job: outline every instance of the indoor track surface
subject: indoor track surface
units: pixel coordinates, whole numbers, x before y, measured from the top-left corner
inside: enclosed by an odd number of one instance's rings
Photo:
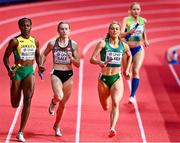
[[[52,69],[52,55],[50,54],[45,64],[46,69],[44,81],[40,79],[36,69],[35,74],[36,79],[35,88],[35,92],[32,100],[31,111],[24,133],[27,142],[104,142],[180,142],[180,86],[179,82],[180,74],[180,65],[168,65],[165,56],[166,50],[172,47],[180,45],[180,0],[137,0],[141,3],[142,11],[141,16],[146,18],[148,22],[146,25],[148,38],[150,43],[150,47],[145,49],[145,60],[140,74],[141,78],[139,89],[138,88],[135,104],[128,104],[130,89],[128,82],[124,78],[124,95],[120,105],[120,115],[117,126],[117,136],[112,138],[108,138],[109,122],[109,111],[105,112],[101,107],[98,97],[97,86],[97,80],[100,68],[88,62],[97,42],[105,37],[109,24],[113,21],[117,21],[121,22],[123,17],[128,15],[128,10],[132,0],[55,0],[43,1],[43,0],[35,3],[1,6],[0,13],[0,80],[0,142],[17,142],[16,136],[19,127],[22,102],[19,108],[13,109],[10,104],[10,97],[9,93],[10,81],[6,70],[3,64],[3,55],[9,40],[19,34],[17,22],[19,18],[26,17],[31,18],[33,23],[32,30],[32,35],[36,37],[40,43],[41,53],[46,47],[48,42],[57,36],[57,24],[63,20],[69,21],[71,25],[71,38],[77,42],[79,46],[81,58],[81,65],[79,69],[74,67],[74,82],[73,93],[68,102],[60,125],[63,133],[63,137],[55,137],[52,127],[56,117],[48,115],[48,108],[53,94],[51,88],[50,77],[50,73]],[[11,61],[13,65],[13,55]]]

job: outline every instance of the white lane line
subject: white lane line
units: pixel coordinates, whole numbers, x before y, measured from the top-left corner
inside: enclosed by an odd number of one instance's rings
[[[111,4],[113,5],[108,5],[92,6],[82,7],[74,8],[57,10],[53,10],[45,12],[41,12],[30,14],[19,16],[18,16],[4,20],[2,20],[0,21],[0,25],[5,24],[12,22],[17,21],[17,19],[24,17],[24,16],[32,18],[44,16],[61,14],[73,12],[91,11],[103,9],[107,9],[116,8],[123,7],[123,5],[121,4]],[[128,13],[124,13],[124,15],[126,14]]]
[[[172,72],[173,75],[178,85],[179,87],[180,85],[180,80],[173,66],[174,65],[168,64],[169,67],[171,72]]]
[[[23,100],[23,96],[21,96],[19,107],[17,108],[15,114],[11,125],[7,136],[5,142],[5,143],[9,143],[10,139],[12,135],[12,133],[14,129],[16,123],[21,109],[22,108]]]
[[[180,49],[180,45],[176,45],[171,47],[167,50],[166,56],[167,62],[171,61],[171,55],[174,50],[178,50],[177,51]],[[174,68],[173,64],[168,63],[168,65],[170,69],[170,70],[172,73],[178,85],[179,87],[180,85],[180,77],[178,77],[178,74],[177,74],[175,69]]]
[[[143,125],[140,114],[137,102],[136,97],[133,98],[135,98],[135,101],[136,102],[132,103],[134,107],[136,116],[138,123],[139,128],[141,135],[141,136],[143,143],[147,143],[146,137]],[[129,80],[127,80],[128,85],[130,92],[132,88],[131,85],[131,81]]]
[[[24,17],[24,16],[32,18],[43,16],[52,15],[62,14],[66,13],[75,12],[90,11],[90,10],[92,11],[102,9],[107,9],[120,8],[130,5],[126,3],[124,4],[119,3],[117,4],[113,4],[93,6],[89,6],[77,8],[64,9],[58,10],[53,10],[45,12],[41,12],[30,14],[18,16],[4,20],[2,20],[0,21],[0,25],[9,23],[15,21],[17,21],[17,19]],[[144,14],[155,14],[176,13],[180,12],[180,9],[178,8],[173,8],[175,9],[170,9],[156,10],[152,9],[154,10],[147,10],[142,13]],[[124,15],[125,16],[127,13],[124,14]],[[150,4],[152,4],[151,2]],[[153,4],[155,4],[154,2]]]
[[[31,8],[36,7],[50,5],[48,6],[53,5],[54,5],[66,3],[79,2],[90,1],[94,1],[92,0],[64,0],[58,1],[58,0],[56,1],[43,1],[39,3],[38,2],[36,3],[31,3],[19,5],[15,5],[8,7],[2,7],[0,10],[0,12],[2,12],[6,11],[19,9],[24,8]],[[179,4],[180,2],[179,0],[173,0],[173,1],[171,0],[167,1],[169,0],[163,1],[165,0],[160,0],[158,1],[159,0],[152,2],[154,3],[150,2],[141,2],[141,5],[145,6],[146,5],[155,5],[159,4],[163,5],[168,4]],[[129,6],[129,4],[122,4],[125,6]]]
[[[126,3],[124,4],[105,5],[97,6],[84,7],[78,8],[74,8],[62,10],[58,10],[38,13],[26,15],[28,17],[34,17],[50,15],[50,14],[65,13],[77,11],[94,10],[103,9],[114,8],[128,6],[128,4]],[[121,16],[126,15],[125,11],[124,13],[105,14],[103,15],[89,16],[89,18],[93,19],[97,19],[98,17],[102,19],[103,18],[105,18],[105,16],[112,17],[117,16]],[[178,9],[167,9],[165,10],[153,10],[145,11],[144,14],[159,13],[166,12],[170,13],[171,12],[179,12],[180,10]],[[43,28],[47,28],[45,27],[56,25],[57,20],[56,22],[52,22],[48,24],[46,24],[39,26],[33,27],[32,31],[37,30]],[[18,32],[14,33],[9,36],[4,40],[1,41],[3,41],[0,45],[0,49],[12,38],[18,34]],[[17,16],[19,17],[16,17],[5,20],[0,21],[0,25],[2,24],[6,24],[13,21],[18,21],[16,20],[23,17],[21,16]],[[145,5],[149,5],[159,3],[163,3],[160,1],[156,1],[158,2],[147,2],[143,4]],[[86,15],[85,17],[82,17],[78,19],[80,20],[86,20],[88,19]],[[168,18],[167,21],[170,21]],[[168,1],[165,2],[169,3]],[[171,19],[174,20],[176,19]],[[164,2],[163,4],[165,4]],[[73,18],[75,19],[77,18]],[[163,20],[165,20],[164,18]],[[78,20],[74,20],[76,21]],[[24,15],[23,16],[24,18]],[[160,22],[160,19],[159,20]]]
[[[78,143],[80,142],[80,134],[81,120],[81,111],[82,107],[81,109],[82,105],[82,93],[83,89],[82,91],[83,83],[83,74],[84,64],[84,60],[82,60],[84,59],[80,60],[80,66],[79,73],[79,77],[78,92],[78,101],[77,110],[77,114],[76,129],[76,133],[75,142]]]
[[[74,22],[81,21],[90,20],[101,19],[105,18],[116,17],[122,16],[126,13],[116,14],[118,13],[114,13],[112,14],[108,14],[98,15],[92,16],[88,16],[73,18],[68,19],[69,22]],[[51,26],[58,25],[56,24],[60,21],[53,21],[55,22],[51,22],[47,24],[39,25],[41,26],[36,26],[32,28],[32,31],[41,30],[39,29],[47,28]],[[19,34],[19,32],[15,32],[17,33],[14,33],[10,35],[7,37],[5,38],[7,39],[1,40],[4,42],[0,43],[0,49],[3,48],[6,43],[11,39]],[[163,31],[172,30],[168,27],[163,27],[163,30],[162,28],[158,29],[160,28],[150,28],[146,31],[151,32],[151,31],[154,32],[158,32],[159,30]],[[170,22],[172,20],[176,20],[173,18],[174,19],[169,18],[171,19],[166,19],[166,21],[165,20],[163,17],[162,21],[164,22]],[[173,28],[177,30],[180,28],[179,26],[174,26],[176,27],[170,27]],[[160,22],[161,19],[160,19],[156,22]],[[173,37],[178,38],[177,34],[176,36]],[[154,22],[154,20],[150,20],[153,22]]]
[[[141,136],[143,143],[147,143],[147,142],[144,129],[143,125],[140,114],[137,102],[136,103],[136,98],[134,103],[133,103],[135,110],[136,116],[138,123],[139,128],[140,130]]]

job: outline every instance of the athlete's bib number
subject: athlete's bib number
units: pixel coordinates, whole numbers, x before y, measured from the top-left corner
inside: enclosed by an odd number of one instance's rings
[[[113,59],[108,63],[111,64],[120,64],[122,60],[122,53],[117,52],[107,51],[106,56],[106,61],[109,59]]]
[[[143,26],[144,25],[140,25],[135,29],[134,34],[133,32],[131,36],[134,37],[141,37],[144,29]]]
[[[54,54],[54,62],[57,64],[70,64],[70,60],[66,51],[55,51]]]
[[[23,48],[22,46],[21,50],[20,57],[22,60],[33,60],[35,55],[35,50],[37,49],[33,48]]]

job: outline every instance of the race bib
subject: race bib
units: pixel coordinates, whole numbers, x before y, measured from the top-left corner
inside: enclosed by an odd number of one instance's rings
[[[69,57],[67,53],[67,51],[62,51],[58,50],[54,52],[54,63],[59,64],[70,64],[71,63]]]
[[[133,34],[132,32],[132,37],[141,37],[144,30],[144,29],[143,25],[139,25],[135,30]]]
[[[37,49],[33,48],[22,47],[21,50],[20,54],[20,58],[23,60],[33,60],[35,55],[35,50]]]
[[[122,60],[122,53],[118,52],[107,51],[106,54],[106,60],[105,58],[106,62],[108,59],[113,59],[108,63],[111,64],[120,64]]]

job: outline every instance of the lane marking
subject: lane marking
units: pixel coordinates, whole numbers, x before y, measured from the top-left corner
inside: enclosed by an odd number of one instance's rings
[[[175,68],[174,68],[173,64],[168,63],[168,64],[168,66],[170,69],[170,70],[172,73],[178,85],[179,87],[180,85],[180,78],[179,78],[177,73],[176,72]],[[166,57],[167,61],[168,62],[171,60],[170,57],[169,53],[170,55],[173,51],[174,50],[176,49],[177,51],[180,47],[180,45],[176,45],[174,46],[173,46],[168,49]]]
[[[83,83],[83,74],[84,64],[84,60],[81,59],[80,62],[79,77],[78,92],[78,101],[77,110],[77,114],[76,129],[76,133],[75,142],[78,143],[79,143],[80,139],[80,134],[81,120],[81,111],[82,107],[81,109],[82,105],[82,93],[83,89],[82,91]]]
[[[69,22],[75,22],[80,21],[91,20],[100,19],[107,18],[116,17],[116,16],[118,17],[123,15],[124,14],[120,15],[122,14],[112,13],[114,14],[110,14],[106,15],[107,14],[102,15],[88,16],[73,18],[68,19]],[[174,29],[176,30],[180,29],[180,26],[175,26],[170,28],[168,27],[164,27],[160,29],[158,28],[151,28],[146,31],[150,32],[153,32],[166,31]],[[46,28],[57,25],[57,23],[60,21],[53,21],[55,22],[51,22],[47,24],[39,25],[41,26],[36,26],[32,28],[32,31],[40,30],[41,29]],[[17,33],[14,33],[10,35],[3,40],[4,41],[0,43],[0,49],[2,49],[9,40],[13,38],[19,34],[19,32],[15,32]],[[165,20],[163,17],[162,20],[164,22],[173,22],[170,20],[175,20],[173,17],[172,19],[170,18]],[[175,35],[177,36],[174,36],[177,40],[178,36],[179,35]],[[150,20],[153,21],[154,23],[154,20]],[[157,21],[160,22],[160,20]]]
[[[10,7],[4,7],[6,8],[2,7],[0,10],[0,12],[2,12],[6,11],[19,9],[24,8],[36,7],[50,5],[48,6],[53,5],[54,5],[66,3],[78,2],[91,1],[93,0],[62,0],[60,1],[46,1],[48,2],[44,1],[43,3],[43,1],[39,3],[31,3],[19,5],[14,5]],[[154,3],[150,2],[141,2],[142,5],[151,5],[155,4],[153,5],[162,4],[179,4],[180,2],[179,0],[173,0],[173,1],[171,0],[167,1],[169,0],[163,1],[165,0],[160,0],[158,1],[159,0],[152,2]],[[125,5],[123,6],[129,6],[129,4],[122,3]]]
[[[19,106],[16,111],[11,125],[7,136],[5,142],[5,143],[9,143],[10,139],[12,135],[12,133],[16,124],[19,114],[23,104],[23,97],[22,95],[20,101]]]
[[[21,10],[22,7],[22,9],[26,8],[30,8],[28,9],[35,7],[40,7],[48,5],[48,6],[53,5],[68,3],[76,2],[74,3],[78,2],[91,1],[89,0],[63,0],[59,1],[44,1],[44,2],[42,1],[38,3],[32,3],[24,4],[20,4],[14,5],[10,7],[2,7],[0,10],[0,12],[8,11],[13,10],[17,10],[15,9],[20,10]]]
[[[95,6],[91,6],[76,8],[65,9],[57,10],[53,10],[46,12],[41,12],[30,14],[19,16],[18,16],[4,20],[2,20],[0,21],[0,25],[6,24],[12,22],[17,21],[17,19],[19,19],[25,16],[28,17],[33,18],[43,16],[62,14],[66,13],[75,12],[90,11],[90,10],[92,11],[102,9],[108,9],[117,8],[121,8],[125,6],[126,6],[130,5],[126,3],[127,4],[117,4],[105,5]],[[146,10],[146,11],[142,13],[145,14],[160,14],[165,13],[163,14],[167,13],[169,14],[170,13],[176,13],[180,12],[180,9],[178,8],[173,8],[175,9],[170,9],[156,10],[158,11],[154,10]],[[128,14],[126,13],[124,13],[124,16]],[[155,4],[154,2],[153,4]]]
[[[173,66],[174,65],[168,64],[169,67],[171,72],[172,72],[173,75],[178,85],[179,87],[180,85],[180,80]]]
[[[146,137],[143,125],[140,114],[139,109],[136,98],[136,96],[133,98],[135,98],[135,102],[133,103],[132,103],[134,107],[136,116],[137,119],[140,132],[143,143],[147,143]],[[131,81],[129,80],[127,80],[128,86],[131,93],[132,86],[131,88]]]

